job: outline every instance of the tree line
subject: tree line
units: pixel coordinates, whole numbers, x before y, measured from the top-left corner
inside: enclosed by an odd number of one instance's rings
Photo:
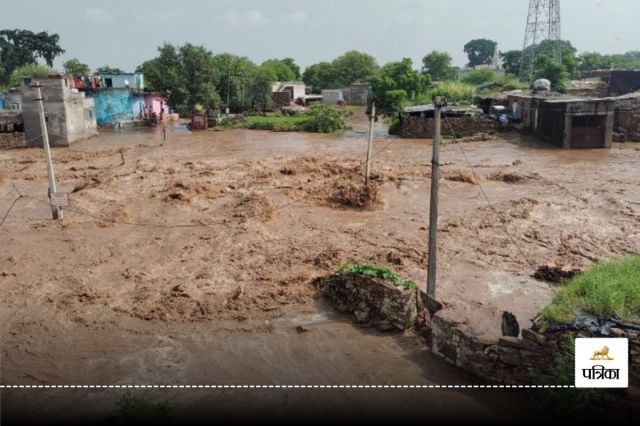
[[[505,75],[499,75],[489,69],[467,70],[459,80],[459,69],[453,65],[450,53],[435,50],[424,56],[420,68],[416,68],[409,57],[380,66],[373,56],[356,50],[350,51],[332,60],[309,65],[303,72],[292,58],[274,58],[258,64],[245,57],[225,53],[215,54],[207,48],[189,43],[179,46],[167,42],[159,47],[157,56],[139,65],[135,70],[145,74],[145,90],[160,92],[173,107],[183,112],[190,110],[197,104],[213,109],[228,107],[231,111],[264,110],[270,106],[272,82],[301,80],[316,90],[342,87],[357,83],[369,83],[379,110],[388,114],[396,112],[405,104],[427,101],[438,89],[450,98],[468,99],[469,87],[487,83],[500,83],[504,88],[519,87],[518,76],[522,68],[533,68],[533,78],[545,77],[551,80],[554,89],[562,91],[567,80],[579,77],[581,71],[605,68],[640,69],[640,51],[633,51],[622,54],[604,55],[594,52],[586,52],[579,55],[570,42],[545,40],[536,46],[522,50],[512,50],[499,53]],[[34,33],[26,30],[1,30],[0,35],[0,86],[14,86],[21,76],[37,76],[50,74],[54,58],[66,52],[60,47],[58,35],[45,32]],[[468,58],[468,67],[474,68],[492,64],[496,60],[497,42],[479,37],[470,41],[462,47]],[[92,74],[89,66],[74,58],[63,63],[65,72],[86,76]],[[119,74],[121,69],[106,65],[96,69],[98,73]],[[533,67],[529,62],[535,47],[537,55]],[[435,82],[446,82],[438,88],[430,83]],[[559,50],[560,60],[553,55]]]

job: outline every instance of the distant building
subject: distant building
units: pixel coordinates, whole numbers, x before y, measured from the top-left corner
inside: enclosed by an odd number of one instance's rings
[[[610,98],[579,98],[571,96],[554,94],[542,95],[535,95],[525,92],[508,94],[509,110],[513,118],[521,123],[523,131],[533,133],[542,140],[563,148],[611,148],[614,120],[614,101]]]
[[[272,85],[272,93],[288,93],[289,97],[289,102],[298,102],[303,103],[306,95],[306,85],[302,82],[274,82]],[[276,95],[274,99],[278,103],[284,103],[284,97]]]
[[[342,92],[344,100],[347,104],[352,105],[366,106],[368,104],[369,84],[363,83],[356,83],[348,87],[342,88]]]
[[[74,78],[69,75],[59,75],[40,78],[24,78],[20,86],[21,97],[24,101],[22,110],[24,121],[25,138],[29,147],[41,147],[43,143],[38,106],[38,102],[34,102],[36,90],[31,87],[36,84],[40,85],[42,94],[47,125],[47,130],[51,146],[67,146],[73,142],[91,137],[97,134],[96,112],[94,100],[86,97],[84,93],[78,92],[74,85]]]
[[[637,91],[640,91],[640,70],[595,70],[583,72],[582,79],[593,79],[600,80],[606,88],[602,96],[618,96]]]
[[[95,74],[92,78],[92,87],[95,88],[99,83],[101,88],[127,89],[131,89],[144,90],[144,81],[143,74],[131,73],[123,73],[121,74]]]
[[[325,89],[321,91],[322,99],[322,103],[326,105],[336,105],[341,102],[344,102],[344,97],[342,89]]]
[[[19,89],[10,89],[8,92],[1,96],[4,105],[4,109],[11,110],[22,110],[22,98]]]

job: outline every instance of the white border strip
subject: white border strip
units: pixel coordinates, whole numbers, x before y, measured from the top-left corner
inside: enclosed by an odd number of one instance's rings
[[[188,389],[500,389],[523,388],[575,388],[575,385],[160,385],[131,385],[124,384],[120,385],[0,385],[0,389],[131,389],[135,388]]]

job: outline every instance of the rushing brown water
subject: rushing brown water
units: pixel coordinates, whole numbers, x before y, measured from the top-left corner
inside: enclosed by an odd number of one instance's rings
[[[0,214],[4,214],[19,192],[35,198],[20,198],[0,230],[1,383],[6,384],[157,384],[466,384],[474,380],[435,358],[411,336],[384,335],[354,326],[317,303],[310,281],[333,270],[344,261],[386,265],[423,286],[426,278],[426,250],[431,141],[379,138],[374,145],[373,181],[380,187],[383,205],[367,210],[350,209],[334,202],[337,187],[360,184],[366,145],[366,120],[356,115],[350,132],[328,135],[240,130],[187,132],[182,124],[169,127],[165,141],[159,129],[112,132],[52,152],[60,189],[70,193],[71,205],[62,224],[50,222],[46,196],[46,173],[40,149],[0,150]],[[438,296],[452,315],[487,336],[498,336],[502,310],[513,312],[524,327],[552,297],[551,287],[530,277],[537,265],[552,262],[587,266],[596,260],[639,251],[640,152],[635,144],[617,144],[610,150],[563,151],[510,134],[508,139],[445,145],[441,155],[442,171],[440,211]],[[451,391],[404,391],[393,395],[379,391],[245,393],[238,391],[200,393],[177,390],[162,394],[181,410],[226,406],[232,413],[249,397],[262,409],[298,403],[318,408],[325,402],[346,409],[355,405],[375,417],[368,408],[410,407],[420,413],[454,415],[460,407],[485,419],[506,418],[522,408],[516,394]],[[102,408],[80,408],[62,392],[41,392],[27,402],[22,391],[3,391],[3,415],[49,416],[52,409],[77,409],[77,415],[103,416],[114,409],[119,392],[88,392],[77,395],[83,401],[102,401]],[[385,134],[384,124],[376,124],[377,135]],[[513,397],[506,410],[500,401]],[[473,180],[465,156],[473,166]]]

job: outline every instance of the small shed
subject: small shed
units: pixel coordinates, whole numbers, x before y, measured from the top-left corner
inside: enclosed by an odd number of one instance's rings
[[[339,103],[344,101],[343,91],[338,89],[326,89],[321,91],[322,100],[323,104],[330,105],[336,105]]]

